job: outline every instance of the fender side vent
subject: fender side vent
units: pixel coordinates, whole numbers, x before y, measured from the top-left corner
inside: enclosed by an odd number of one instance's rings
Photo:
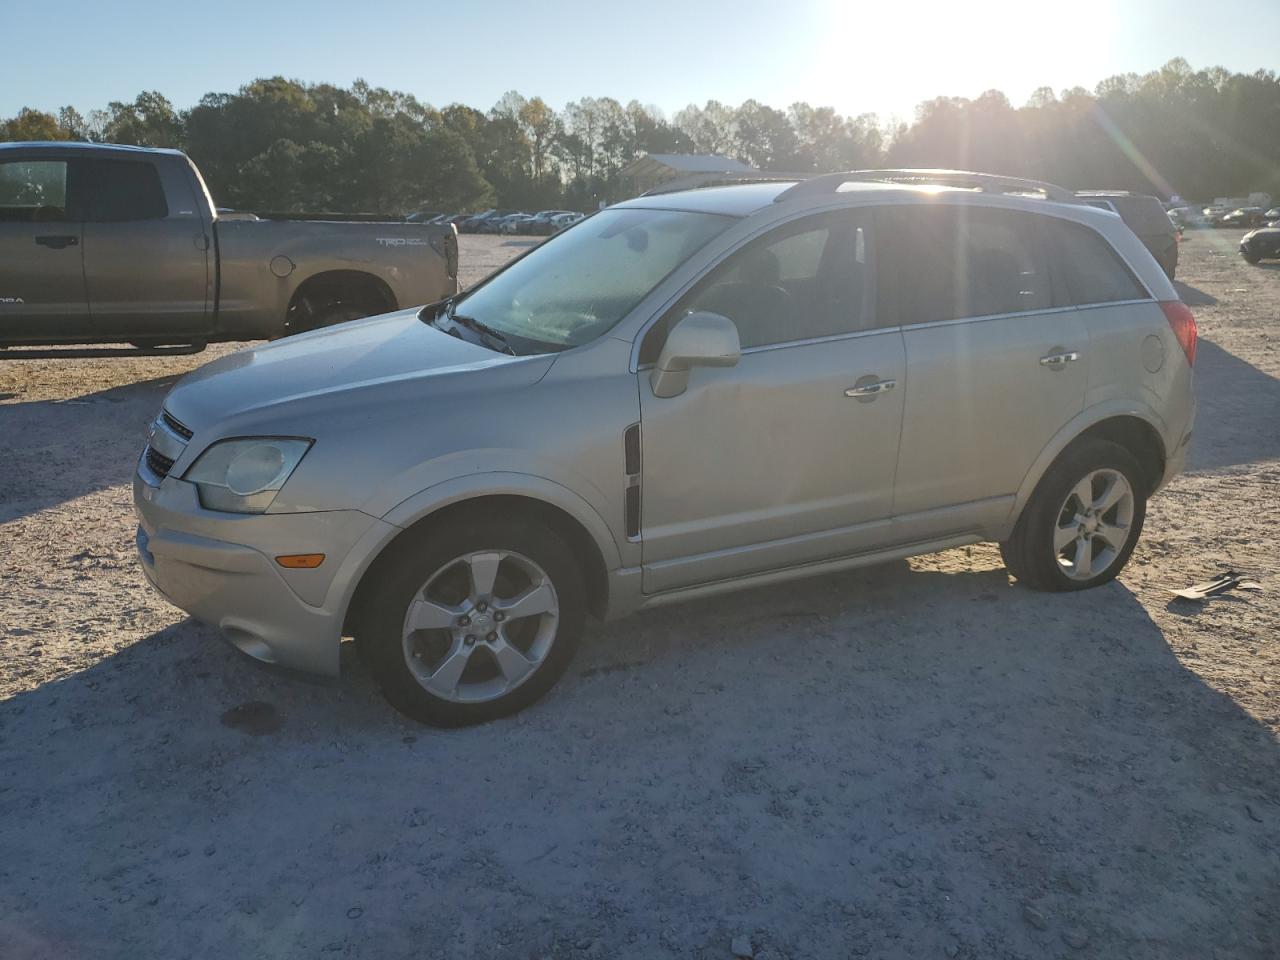
[[[640,488],[638,483],[633,483],[625,489],[625,525],[627,537],[631,539],[637,538],[640,533]]]
[[[624,433],[624,443],[625,471],[628,476],[637,476],[641,470],[640,424],[636,423],[628,427]]]
[[[624,432],[624,459],[626,476],[624,494],[624,525],[628,539],[636,539],[640,536],[641,514],[641,447],[640,424],[636,423],[629,426]]]

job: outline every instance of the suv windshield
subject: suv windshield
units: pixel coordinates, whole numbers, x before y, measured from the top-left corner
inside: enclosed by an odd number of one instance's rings
[[[458,301],[454,313],[498,332],[506,339],[530,341],[536,349],[559,350],[588,343],[608,331],[679,264],[735,221],[734,217],[670,210],[606,209],[536,249]]]

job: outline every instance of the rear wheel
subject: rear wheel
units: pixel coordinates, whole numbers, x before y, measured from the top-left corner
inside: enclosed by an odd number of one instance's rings
[[[538,521],[497,516],[467,522],[449,521],[400,546],[375,572],[381,579],[371,596],[359,638],[366,659],[390,703],[410,717],[436,726],[461,726],[488,721],[523,709],[545,694],[565,670],[579,644],[585,618],[583,575],[571,551],[554,531]]]
[[[1260,262],[1261,258],[1258,254],[1249,252],[1242,252],[1242,255],[1246,262],[1252,265],[1255,265]]]
[[[1145,516],[1146,497],[1140,465],[1128,450],[1112,442],[1093,438],[1076,442],[1057,460],[1029,500],[1009,540],[999,545],[1007,567],[1016,579],[1037,590],[1063,591],[1087,589],[1113,579],[1125,565],[1139,537]]]

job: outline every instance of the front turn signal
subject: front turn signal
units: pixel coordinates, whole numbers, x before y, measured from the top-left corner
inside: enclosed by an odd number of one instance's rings
[[[275,558],[276,562],[282,567],[292,569],[313,569],[319,567],[325,559],[325,555],[321,553],[313,554],[283,555]]]

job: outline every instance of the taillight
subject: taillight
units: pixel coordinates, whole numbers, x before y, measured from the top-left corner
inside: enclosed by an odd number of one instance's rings
[[[1163,301],[1160,305],[1176,338],[1183,350],[1190,365],[1194,366],[1198,335],[1197,327],[1192,310],[1180,301]]]

